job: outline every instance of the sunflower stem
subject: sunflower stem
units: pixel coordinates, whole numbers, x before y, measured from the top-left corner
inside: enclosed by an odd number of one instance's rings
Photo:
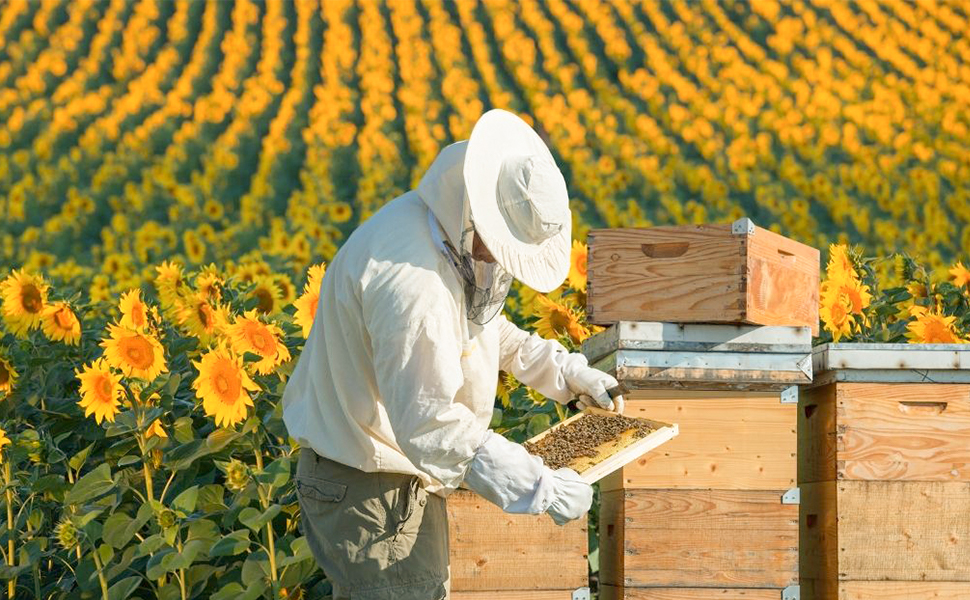
[[[278,579],[275,552],[275,545],[272,525],[271,521],[265,525],[265,533],[266,541],[269,557],[270,571],[273,590],[274,598],[278,598]],[[254,453],[258,472],[262,472],[263,468],[263,463],[261,451],[261,445],[257,442],[254,446]],[[261,504],[264,511],[268,509],[270,500],[268,491],[264,496],[261,483],[257,482]]]
[[[10,462],[8,460],[3,462],[3,472],[5,489],[8,536],[8,565],[13,568],[15,559],[15,548],[14,533],[15,535],[13,512],[13,495],[10,486],[12,476]],[[8,598],[12,600],[15,596],[16,586],[16,576],[8,580]]]
[[[184,568],[180,568],[178,575],[181,596],[182,600],[187,600],[187,595],[185,583],[185,572]],[[177,545],[179,554],[181,554],[183,550],[183,544],[181,538],[181,534],[179,534]]]
[[[103,565],[101,561],[97,547],[96,547],[92,541],[92,556],[96,567],[102,594],[102,600],[108,600],[109,596],[107,583],[103,571]]]

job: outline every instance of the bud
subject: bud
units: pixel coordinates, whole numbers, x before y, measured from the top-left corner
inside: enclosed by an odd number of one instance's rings
[[[160,528],[164,530],[174,526],[177,520],[177,516],[173,510],[166,508],[156,514],[156,519]]]
[[[242,491],[248,485],[250,477],[248,466],[244,463],[236,459],[232,459],[227,468],[226,473],[227,487],[232,490],[238,492]]]
[[[80,539],[80,532],[68,517],[63,517],[55,528],[55,535],[60,545],[66,550],[71,550],[78,546]]]

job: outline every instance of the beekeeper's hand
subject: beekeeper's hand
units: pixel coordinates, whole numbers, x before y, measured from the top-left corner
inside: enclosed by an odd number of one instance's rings
[[[552,472],[557,492],[547,511],[557,525],[563,525],[572,520],[580,518],[589,511],[593,496],[592,486],[585,482],[575,470],[568,468],[561,468]]]
[[[554,471],[545,465],[540,457],[528,453],[523,446],[506,439],[493,431],[488,430],[466,472],[464,482],[466,486],[509,513],[540,514],[547,511],[559,525],[580,517],[588,511],[592,500],[592,487],[581,479],[575,471],[565,468]]]
[[[563,366],[562,373],[568,388],[579,400],[579,408],[583,409],[587,406],[594,406],[622,414],[624,407],[624,400],[621,394],[611,398],[608,389],[618,386],[618,381],[612,376],[598,369],[588,366],[585,359],[582,355],[570,355],[580,357],[584,360],[569,360]]]

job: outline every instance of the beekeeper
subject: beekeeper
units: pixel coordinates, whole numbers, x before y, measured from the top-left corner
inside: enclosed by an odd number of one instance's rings
[[[592,489],[571,468],[551,469],[524,448],[489,430],[499,368],[561,404],[578,397],[586,403],[622,412],[622,396],[612,400],[606,390],[617,384],[615,378],[588,366],[584,355],[568,352],[560,343],[524,332],[500,314],[513,277],[539,292],[549,292],[563,283],[570,265],[571,220],[566,183],[548,148],[527,123],[499,108],[482,115],[469,138],[442,149],[416,188],[389,202],[352,233],[331,262],[323,279],[314,324],[283,395],[283,418],[289,433],[301,446],[295,482],[302,514],[301,523],[313,555],[333,585],[335,598],[403,600],[448,598],[449,581],[448,532],[445,497],[462,483],[509,513],[548,513],[558,525],[585,515],[591,505]]]

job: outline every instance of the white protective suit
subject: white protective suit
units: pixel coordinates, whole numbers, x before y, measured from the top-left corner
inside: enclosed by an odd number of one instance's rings
[[[569,354],[560,343],[524,332],[500,314],[481,327],[467,320],[462,285],[455,270],[435,244],[430,228],[438,223],[452,241],[460,237],[461,215],[455,204],[465,197],[462,176],[465,141],[452,144],[441,152],[418,187],[393,200],[353,232],[329,266],[321,288],[314,324],[283,396],[283,419],[292,438],[320,455],[367,472],[382,471],[416,474],[431,492],[446,496],[467,477],[467,485],[509,512],[539,513],[556,504],[556,490],[577,486],[575,473],[553,472],[519,446],[488,430],[493,408],[499,368],[507,371],[543,394],[563,404],[576,395],[566,383],[572,372],[574,382],[602,375],[602,386],[616,384],[612,377],[589,368],[582,354]]]

